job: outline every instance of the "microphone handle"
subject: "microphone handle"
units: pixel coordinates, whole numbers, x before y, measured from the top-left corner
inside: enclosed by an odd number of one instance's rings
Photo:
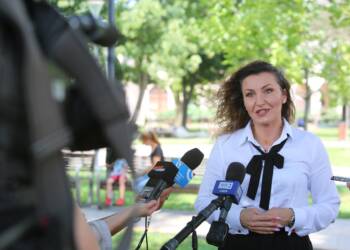
[[[332,175],[331,180],[343,182],[350,182],[350,178],[339,176],[333,176]]]
[[[219,207],[220,207],[224,199],[223,197],[219,197],[215,199],[214,199],[207,207],[200,211],[198,215],[192,218],[192,219],[177,235],[162,246],[161,250],[172,250],[176,249],[179,244],[190,234],[204,221]]]
[[[221,222],[225,222],[226,219],[228,214],[228,210],[227,210],[224,208],[222,208],[220,212],[219,218],[218,221]]]
[[[232,197],[226,197],[221,206],[220,207],[220,213],[218,221],[216,221],[212,222],[206,238],[208,244],[218,247],[223,247],[225,241],[229,230],[229,227],[226,222],[225,223],[229,211],[232,205],[233,200]]]
[[[160,196],[163,190],[165,190],[168,186],[167,182],[161,179],[160,178],[154,187],[153,187],[151,191],[145,199],[146,202],[153,200],[157,200]]]
[[[221,222],[225,222],[229,211],[232,205],[233,201],[234,200],[230,197],[226,197],[226,198],[223,203],[221,207],[220,213],[218,221]]]

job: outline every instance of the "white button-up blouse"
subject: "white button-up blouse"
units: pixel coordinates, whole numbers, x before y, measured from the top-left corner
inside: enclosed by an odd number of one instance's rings
[[[280,137],[274,142],[272,146],[280,143],[289,136],[287,141],[284,146],[278,153],[284,157],[284,165],[282,169],[274,168],[271,190],[270,208],[276,207],[283,208],[293,208],[295,213],[295,223],[292,229],[300,236],[307,235],[325,228],[334,221],[338,213],[340,201],[334,182],[330,180],[332,173],[328,155],[320,139],[309,132],[293,127],[284,119],[284,126]],[[227,169],[231,162],[239,162],[246,166],[254,155],[261,154],[252,145],[252,143],[261,147],[258,142],[254,139],[251,128],[250,123],[245,127],[233,133],[220,136],[217,140],[208,159],[206,169],[195,204],[195,208],[198,212],[207,206],[216,196],[212,194],[213,188],[216,181],[225,179]],[[238,205],[233,204],[228,214],[226,222],[229,224],[229,232],[232,234],[248,234],[248,230],[243,227],[240,223],[240,213],[243,208],[248,207],[252,207],[259,208],[261,189],[261,175],[257,194],[254,201],[246,196],[250,179],[250,175],[246,174],[242,184],[243,194],[241,199]],[[219,218],[219,212],[217,209],[208,219],[209,223]],[[312,203],[310,204],[309,199],[311,193]],[[290,232],[290,228],[285,229]]]

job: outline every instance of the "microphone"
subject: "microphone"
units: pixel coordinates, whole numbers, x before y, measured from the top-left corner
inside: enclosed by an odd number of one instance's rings
[[[204,157],[204,154],[197,148],[193,148],[185,153],[181,158],[180,160],[178,159],[173,160],[172,162],[178,169],[179,170],[175,178],[175,183],[179,185],[183,189],[190,181],[193,177],[193,173],[192,170],[193,170],[199,166],[202,161]]]
[[[176,249],[179,244],[190,234],[218,208],[223,206],[223,205],[227,199],[232,199],[232,202],[239,202],[242,192],[240,185],[244,178],[245,173],[245,169],[243,165],[239,163],[231,163],[227,171],[226,177],[231,178],[226,181],[217,181],[214,188],[213,193],[219,196],[213,200],[212,200],[210,204],[202,210],[200,211],[198,215],[192,218],[192,219],[177,235],[162,246],[161,250],[172,250]],[[213,239],[214,241],[217,239]]]
[[[192,170],[199,166],[204,156],[202,152],[198,149],[194,148],[185,153],[180,160],[177,159],[172,162],[162,161],[157,162],[156,166],[147,174],[150,178],[141,192],[140,195],[144,201],[148,201],[158,199],[163,190],[177,183],[180,187],[184,187],[193,178]]]
[[[170,162],[163,161],[159,161],[155,166],[155,168],[151,170],[148,174],[149,178],[150,178],[141,192],[140,195],[142,197],[142,201],[143,201],[147,202],[151,200],[158,199],[163,190],[173,185],[175,177],[178,172],[178,169]]]
[[[219,247],[223,247],[229,228],[225,221],[232,204],[233,203],[238,204],[241,198],[243,192],[241,186],[241,184],[243,181],[245,173],[245,167],[241,163],[237,162],[232,162],[229,166],[226,173],[226,181],[217,181],[213,190],[213,194],[226,197],[221,207],[220,213],[218,221],[213,221],[206,238],[207,243]]]
[[[91,13],[87,13],[87,14],[79,16],[73,16],[69,18],[69,23],[72,28],[81,30],[85,34],[88,36],[91,41],[99,45],[107,47],[114,45],[117,41],[121,39],[122,37],[121,33],[117,30],[115,26],[109,24],[99,19],[96,19]]]
[[[332,175],[331,180],[343,182],[350,182],[350,178],[339,176],[333,176]]]

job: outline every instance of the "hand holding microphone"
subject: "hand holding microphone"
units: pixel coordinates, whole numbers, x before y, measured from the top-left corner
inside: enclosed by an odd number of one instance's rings
[[[204,156],[202,152],[198,149],[194,148],[185,153],[180,160],[177,159],[172,162],[162,161],[158,162],[154,168],[150,171],[148,175],[150,178],[141,192],[140,195],[144,201],[148,201],[152,200],[157,199],[161,197],[161,193],[166,189],[173,186],[175,182],[181,187],[185,187],[193,177],[192,170],[199,166]]]
[[[142,197],[142,201],[147,202],[154,200],[158,200],[158,204],[157,209],[161,207],[165,200],[172,190],[171,188],[175,182],[181,187],[185,187],[192,178],[192,170],[199,166],[204,156],[202,152],[196,148],[195,148],[185,153],[183,157],[179,160],[174,160],[174,163],[172,162],[161,161],[157,163],[155,167],[149,172],[148,176],[150,178],[141,192],[140,195]],[[136,249],[140,248],[144,239],[147,235],[148,228],[150,221],[147,222],[147,217],[145,231]]]
[[[148,173],[149,179],[148,181],[142,190],[140,194],[141,200],[147,202],[151,200],[157,200],[160,196],[163,190],[164,190],[169,187],[170,187],[174,184],[174,180],[178,170],[171,162],[161,161],[159,161],[156,165],[154,169],[153,169]]]

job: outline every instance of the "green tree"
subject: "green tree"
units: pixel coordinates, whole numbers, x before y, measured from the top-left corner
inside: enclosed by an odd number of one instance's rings
[[[190,102],[197,97],[195,85],[200,84],[206,84],[222,78],[224,70],[223,59],[222,54],[211,51],[207,45],[208,41],[203,24],[207,17],[204,9],[205,5],[200,2],[178,1],[175,0],[171,1],[162,1],[163,5],[166,10],[167,26],[166,31],[163,35],[159,52],[154,58],[160,68],[166,72],[166,77],[158,80],[165,82],[171,86],[177,103],[177,112],[178,122],[182,127],[187,127],[188,109]]]
[[[121,31],[126,37],[126,42],[117,48],[117,52],[122,58],[121,62],[124,73],[124,79],[135,82],[139,85],[140,91],[137,100],[136,108],[132,116],[132,121],[136,121],[138,116],[145,90],[147,86],[156,73],[153,69],[155,68],[152,58],[159,48],[159,41],[164,31],[164,21],[165,11],[157,0],[139,0],[141,1],[133,2],[125,1],[120,3],[118,7],[117,24]]]
[[[88,8],[86,2],[86,0],[47,0],[48,2],[54,6],[58,7],[63,14],[68,16],[76,14],[82,11],[86,11]]]
[[[256,59],[262,59],[267,60],[286,69],[293,78],[298,80],[302,79],[302,75],[300,62],[295,60],[296,54],[295,52],[300,44],[304,42],[305,37],[308,33],[313,12],[315,8],[315,4],[309,1],[274,1],[268,0],[254,1],[250,0],[244,1],[235,1],[223,0],[213,4],[208,1],[208,9],[210,18],[207,23],[207,33],[211,40],[212,47],[216,50],[222,51],[225,55],[225,62],[233,68],[236,68],[247,62]]]
[[[213,4],[208,1],[208,9],[210,18],[207,23],[207,32],[212,41],[211,45],[214,50],[223,52],[225,56],[225,63],[232,68],[237,68],[250,61],[258,59],[266,60],[284,69],[288,78],[297,83],[305,83],[308,90],[307,72],[313,72],[313,67],[319,63],[317,47],[311,49],[313,44],[320,39],[320,32],[312,29],[313,21],[320,11],[321,7],[316,1],[274,1],[268,0],[254,1],[250,0],[244,1],[235,1],[223,0]],[[304,116],[307,120],[308,115],[311,92],[308,92],[305,97],[306,107]]]
[[[329,84],[330,95],[331,99],[331,103],[333,106],[342,105],[343,107],[343,113],[342,120],[346,122],[346,108],[349,104],[350,98],[350,61],[350,43],[343,41],[335,41],[328,56],[325,61],[325,65],[323,73]]]
[[[329,6],[326,9],[329,15],[329,19],[331,26],[328,32],[330,39],[327,41],[329,46],[329,52],[326,57],[323,75],[328,80],[331,99],[331,103],[333,106],[338,105],[342,105],[343,108],[342,121],[348,123],[348,109],[350,98],[350,74],[349,76],[350,68],[350,6],[348,1],[337,1],[335,2],[331,1]]]

